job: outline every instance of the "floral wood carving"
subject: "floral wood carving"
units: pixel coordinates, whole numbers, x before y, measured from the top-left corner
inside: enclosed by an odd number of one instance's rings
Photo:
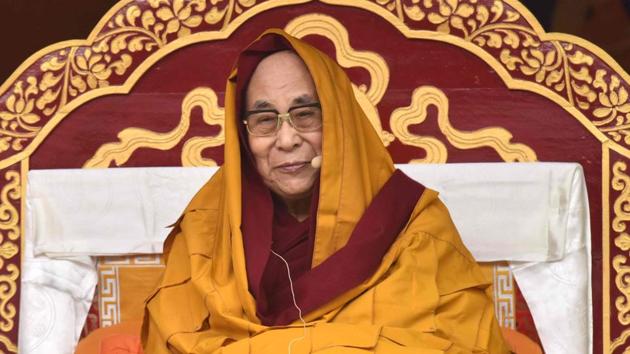
[[[122,84],[145,58],[171,42],[195,32],[212,30],[220,31],[229,25],[238,16],[257,4],[257,0],[232,0],[225,2],[198,0],[149,0],[144,3],[127,0],[120,3],[117,10],[101,28],[97,28],[88,40],[76,45],[72,43],[53,50],[34,61],[17,79],[13,84],[0,93],[0,161],[24,150],[53,118],[60,113],[60,120],[67,113],[64,108],[75,99],[92,91]]]
[[[556,94],[581,112],[602,133],[626,148],[630,147],[630,82],[621,78],[614,68],[607,65],[590,50],[593,46],[587,43],[588,49],[582,46],[581,41],[559,40],[545,33],[538,23],[530,23],[523,15],[525,8],[516,1],[506,0],[408,0],[404,1],[382,0],[371,1],[395,15],[412,33],[418,30],[430,31],[458,37],[478,47],[499,61],[514,79],[535,84]],[[324,0],[329,3],[348,4],[343,0]]]

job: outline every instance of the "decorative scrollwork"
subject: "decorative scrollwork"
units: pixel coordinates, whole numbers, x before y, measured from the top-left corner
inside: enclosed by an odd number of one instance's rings
[[[14,327],[14,320],[17,310],[15,306],[11,301],[17,292],[17,286],[16,281],[20,273],[18,266],[14,264],[8,264],[4,270],[8,273],[0,275],[0,331],[5,332],[5,333],[11,331]]]
[[[435,104],[440,112],[438,119],[440,128],[451,144],[460,149],[470,149],[487,146],[493,148],[506,161],[536,161],[536,154],[532,149],[524,145],[510,142],[512,135],[505,129],[496,127],[486,128],[473,132],[465,132],[457,130],[450,124],[448,116],[448,100],[441,90],[431,87],[418,88],[414,93],[411,106],[399,109],[392,113],[390,122],[394,135],[382,129],[379,114],[376,106],[385,92],[389,79],[389,70],[384,60],[374,53],[355,51],[349,44],[347,32],[341,23],[329,16],[319,14],[299,16],[286,26],[287,31],[298,37],[314,34],[321,35],[331,40],[335,46],[338,60],[346,67],[364,67],[371,75],[371,88],[353,85],[355,96],[386,147],[397,136],[404,144],[415,146],[427,150],[427,158],[412,160],[412,162],[424,162],[441,163],[446,162],[448,153],[445,145],[438,138],[413,135],[406,128],[412,124],[421,123],[426,117],[426,105]],[[197,104],[204,109],[204,120],[209,124],[223,124],[223,111],[218,105],[214,92],[209,89],[196,89],[185,98],[182,108],[183,115],[179,125],[170,132],[163,134],[136,128],[125,129],[119,135],[119,142],[104,144],[83,167],[107,167],[112,161],[119,166],[125,163],[136,149],[141,147],[168,150],[179,142],[189,127],[189,109]],[[222,132],[214,137],[194,137],[185,142],[182,153],[182,165],[187,166],[215,166],[215,161],[201,157],[201,151],[206,148],[221,145],[224,139]]]
[[[121,78],[133,64],[133,54],[142,51],[151,52],[164,46],[171,40],[188,35],[195,28],[201,24],[206,5],[204,0],[182,1],[184,0],[162,1],[148,1],[149,8],[143,9],[138,5],[134,4],[127,7],[112,18],[91,45],[63,49],[51,56],[40,65],[42,76],[39,85],[41,92],[37,106],[49,117],[72,99],[83,93],[110,85],[113,73]]]
[[[382,129],[381,123],[376,105],[385,93],[389,79],[389,71],[384,59],[374,53],[356,51],[349,45],[348,34],[343,25],[333,18],[328,16],[318,14],[301,16],[290,22],[286,27],[287,31],[299,37],[315,33],[327,37],[334,43],[337,51],[338,60],[346,67],[363,67],[370,73],[371,83],[370,87],[353,85],[354,92],[357,99],[385,146],[394,140],[394,135]],[[219,125],[223,128],[224,113],[213,90],[206,88],[197,88],[189,93],[182,104],[182,118],[178,126],[168,133],[157,133],[138,128],[128,128],[119,133],[119,142],[105,144],[99,148],[92,158],[85,163],[83,167],[108,167],[113,162],[118,166],[123,165],[138,148],[150,148],[162,150],[168,150],[175,146],[183,137],[189,128],[190,112],[195,106],[202,107],[204,120],[209,125]],[[224,143],[224,134],[222,129],[216,136],[200,137],[193,137],[186,141],[182,149],[181,158],[183,166],[216,166],[216,162],[211,159],[203,158],[200,153],[207,148],[219,146]]]
[[[421,123],[426,119],[426,111],[422,111],[421,104],[416,100],[412,100],[411,106],[396,109],[391,115],[390,120],[390,126],[395,136],[404,144],[414,146],[419,148],[425,150],[426,154],[425,158],[421,159],[412,159],[409,163],[446,163],[448,156],[448,152],[445,144],[435,137],[418,135],[414,134],[409,131],[409,126]]]
[[[0,231],[6,231],[7,237],[11,240],[18,240],[20,235],[19,216],[18,208],[14,205],[21,197],[21,192],[20,173],[16,171],[6,171],[5,176],[6,182],[3,186],[0,192]],[[0,268],[2,268],[2,264],[0,261]],[[2,240],[0,239],[0,244]]]
[[[216,137],[194,137],[185,142],[183,147],[181,156],[182,166],[187,167],[196,167],[205,166],[210,167],[217,166],[217,162],[212,159],[203,157],[202,152],[204,149],[222,145],[223,141],[219,142]]]
[[[203,138],[205,142],[201,142],[201,147],[198,140],[185,144],[182,154],[182,161],[185,166],[195,165],[199,164],[213,166],[217,164],[213,161],[204,159],[199,156],[191,156],[190,153],[200,154],[202,149],[213,146],[221,146],[224,142],[224,133],[223,129],[224,111],[219,105],[217,96],[212,89],[200,87],[187,94],[182,103],[182,114],[179,124],[172,130],[166,133],[158,133],[140,128],[127,128],[118,134],[119,141],[105,144],[99,148],[92,158],[84,164],[83,168],[109,167],[113,161],[118,167],[125,163],[138,148],[146,148],[164,150],[169,150],[179,143],[190,127],[190,118],[193,108],[198,107],[202,109],[204,122],[210,125],[218,125],[222,128],[216,136]]]
[[[204,21],[209,24],[216,23],[216,12],[224,13],[226,9],[220,10],[215,7],[208,8],[205,0],[191,0],[187,1],[181,0],[148,0],[149,8],[143,8],[138,4],[134,4],[121,11],[108,22],[105,30],[95,39],[94,46],[99,52],[110,52],[114,54],[128,50],[129,52],[150,51],[162,47],[172,40],[189,35],[195,29],[201,26]]]
[[[622,233],[617,237],[615,238],[614,242],[616,246],[620,249],[624,251],[626,251],[630,250],[630,236],[626,233]]]
[[[201,88],[192,92],[185,98],[183,106],[184,111],[189,116],[194,107],[199,107],[202,109],[204,122],[209,125],[217,125],[221,127],[220,132],[214,136],[198,137],[194,137],[190,139],[183,145],[181,158],[182,160],[182,166],[217,166],[216,162],[211,159],[202,157],[202,151],[207,148],[215,147],[223,145],[225,140],[224,131],[224,109],[219,106],[217,97],[213,90],[206,88]]]
[[[532,41],[535,47],[520,50],[520,57],[513,56],[509,49],[502,49],[500,57],[500,61],[510,70],[518,70],[526,76],[531,76],[535,82],[546,86],[564,95],[571,104],[592,116],[591,121],[599,130],[607,134],[615,141],[630,145],[630,103],[627,88],[622,85],[619,77],[603,69],[593,70],[594,58],[578,49],[571,43],[561,43],[557,41],[544,43]]]
[[[473,0],[431,0],[399,2],[390,2],[390,0],[375,0],[378,4],[396,13],[401,20],[407,19],[413,22],[424,22],[429,28],[441,33],[458,35],[470,41],[474,41],[480,45],[488,45],[499,49],[505,39],[511,45],[515,45],[514,40],[517,35],[515,30],[531,30],[523,22],[520,14],[502,1],[493,1],[490,5],[488,2]],[[506,29],[505,24],[512,24],[512,28]]]
[[[21,151],[26,140],[36,136],[40,128],[37,124],[41,119],[40,115],[35,112],[34,108],[39,90],[37,86],[37,80],[31,76],[24,81],[17,81],[13,88],[13,93],[9,95],[5,102],[6,111],[0,110],[0,152],[11,149],[15,151]]]
[[[621,161],[617,161],[612,167],[613,175],[611,185],[614,190],[621,192],[613,204],[613,208],[615,216],[611,224],[614,231],[620,233],[624,232],[626,229],[626,222],[630,220],[630,178],[626,172],[627,164]]]
[[[3,335],[0,335],[0,343],[2,343],[8,351],[12,352],[13,353],[17,353],[18,349],[17,350],[17,345],[14,343],[7,337]]]
[[[10,170],[5,173],[5,182],[0,193],[0,268],[4,272],[0,276],[0,332],[7,333],[14,329],[14,320],[17,310],[12,301],[17,291],[17,286],[16,282],[20,273],[18,266],[12,263],[5,265],[6,261],[16,256],[19,252],[19,248],[15,241],[19,240],[20,234],[20,216],[17,208],[14,204],[19,204],[21,197],[21,174],[16,171]],[[17,346],[6,336],[0,334],[0,342],[11,352],[17,352]]]
[[[625,162],[618,161],[612,166],[613,177],[611,183],[611,187],[615,190],[620,192],[613,204],[614,217],[611,224],[613,231],[620,234],[615,239],[615,245],[625,251],[630,250],[630,236],[625,232],[627,227],[626,223],[630,220],[630,177],[626,172],[627,166]],[[626,265],[627,257],[623,255],[616,255],[612,261],[613,267],[616,273],[615,280],[616,287],[623,294],[615,299],[615,305],[618,311],[618,320],[623,325],[630,325],[630,266]]]
[[[597,119],[592,122],[602,131],[607,133],[614,141],[619,142],[623,140],[625,144],[630,145],[630,101],[627,88],[621,85],[621,81],[617,75],[609,75],[603,70],[597,70],[595,75],[594,86],[599,89],[598,99],[599,107],[594,110],[593,114]],[[610,79],[606,80],[607,75]]]
[[[626,265],[627,257],[622,255],[618,255],[613,258],[612,264],[616,273],[615,280],[615,284],[622,295],[617,297],[615,300],[615,305],[618,311],[617,317],[619,322],[623,325],[627,325],[630,324],[630,283],[628,280],[630,277],[630,266]]]
[[[395,138],[392,134],[382,128],[380,117],[377,109],[375,108],[385,94],[390,78],[389,69],[386,62],[378,53],[354,50],[349,43],[349,35],[342,23],[332,17],[320,14],[310,14],[297,17],[285,26],[285,31],[298,38],[310,35],[318,35],[326,37],[333,42],[336,53],[336,59],[340,65],[346,68],[361,67],[370,73],[370,86],[361,85],[357,86],[353,84],[353,88],[355,96],[384,145],[388,146]]]
[[[616,349],[622,346],[630,336],[630,329],[625,329],[622,333],[616,340],[611,343],[609,353],[614,353]],[[628,352],[630,348],[626,348],[623,353],[624,354],[628,354]]]
[[[395,136],[404,144],[416,146],[425,149],[427,153],[426,159],[414,160],[410,162],[425,162],[442,163],[447,161],[447,153],[445,145],[437,139],[430,137],[424,137],[412,134],[409,130],[409,126],[424,122],[427,116],[427,106],[434,105],[438,111],[438,127],[452,145],[460,149],[472,149],[482,147],[489,147],[495,150],[504,161],[536,161],[537,157],[533,149],[523,144],[511,142],[512,134],[505,129],[497,127],[489,127],[470,132],[461,131],[452,126],[449,120],[449,113],[448,98],[440,89],[429,86],[418,87],[413,93],[410,106],[396,109],[390,116],[390,126]]]
[[[197,0],[149,0],[145,2],[130,2],[113,15],[87,45],[70,46],[50,52],[33,66],[37,75],[25,76],[14,84],[11,91],[0,104],[0,153],[5,151],[20,152],[37,135],[52,116],[74,99],[93,90],[120,83],[135,65],[136,55],[140,53],[149,54],[163,47],[172,41],[208,27],[217,25],[225,27],[239,15],[256,4],[258,0],[231,0],[224,2]]]
[[[593,63],[593,58],[578,50],[573,51],[573,45],[556,41],[542,41],[538,33],[525,21],[520,14],[504,1],[450,0],[428,0],[423,2],[413,1],[411,5],[402,5],[403,12],[410,21],[423,22],[438,32],[457,36],[476,45],[497,57],[506,69],[516,74],[520,74],[563,95],[573,104],[576,99],[580,98],[578,103],[585,109],[589,109],[589,103],[595,99],[594,94],[587,89],[592,79],[587,68]]]
[[[480,1],[476,0],[372,0],[397,16],[404,24],[424,30],[431,30],[458,37],[474,44],[497,59],[511,74],[513,78],[532,82],[553,91],[582,112],[596,128],[616,142],[630,147],[630,102],[629,97],[630,83],[622,81],[609,66],[595,65],[597,58],[588,50],[568,41],[540,38],[544,33],[539,32],[507,0]]]

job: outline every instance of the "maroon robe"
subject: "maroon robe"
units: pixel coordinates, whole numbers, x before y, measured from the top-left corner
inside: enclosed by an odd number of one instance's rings
[[[298,319],[298,312],[293,303],[286,265],[276,256],[271,253],[272,249],[288,261],[297,303],[304,315],[332,300],[337,296],[355,287],[374,273],[381,262],[382,258],[405,225],[423,191],[424,187],[397,170],[375,197],[356,226],[346,245],[318,266],[311,269],[319,192],[319,179],[315,183],[312,196],[310,217],[301,224],[290,215],[280,200],[275,201],[256,170],[255,164],[248,145],[246,128],[240,123],[239,136],[242,148],[242,230],[249,290],[256,300],[257,314],[264,325],[286,325]],[[285,39],[277,36],[266,36],[247,49],[239,58],[236,80],[237,106],[241,113],[248,82],[259,62],[268,55],[278,51],[292,49]]]

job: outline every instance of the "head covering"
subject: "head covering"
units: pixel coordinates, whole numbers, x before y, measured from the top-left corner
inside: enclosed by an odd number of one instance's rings
[[[271,192],[264,184],[255,166],[254,159],[248,145],[247,131],[241,122],[244,110],[244,100],[250,79],[258,65],[264,58],[279,51],[292,51],[291,45],[283,36],[267,35],[260,38],[242,52],[237,61],[238,74],[231,77],[230,82],[236,83],[234,99],[237,113],[234,118],[238,128],[241,156],[242,185],[241,226],[249,290],[256,300],[257,317],[265,324],[273,324],[280,310],[270,307],[277,289],[289,286],[284,262],[270,253],[272,249],[280,253],[290,266],[292,277],[296,278],[309,269],[311,264],[316,225],[315,226],[319,180],[315,181],[310,211],[313,216],[308,220],[299,223],[290,215],[278,197],[272,198]],[[286,246],[292,246],[289,251]]]
[[[231,282],[242,305],[241,311],[253,322],[257,322],[255,300],[249,292],[243,242],[242,223],[242,178],[251,165],[243,163],[245,134],[240,117],[242,102],[242,92],[259,61],[268,55],[281,50],[291,49],[303,60],[313,79],[322,108],[323,122],[322,162],[312,259],[312,267],[317,266],[346,244],[356,224],[373,198],[394,172],[393,162],[377,134],[354,97],[351,83],[342,68],[325,54],[304,42],[292,37],[277,28],[266,31],[243,52],[228,79],[225,101],[225,129],[224,164],[208,183],[199,191],[186,209],[184,213],[212,214],[213,225],[196,225],[210,233],[209,228],[215,228],[214,244],[208,245],[200,234],[194,241],[188,240],[189,253],[195,254],[212,253],[213,275]],[[168,263],[178,256],[169,251],[177,241],[174,235],[186,229],[188,224],[184,217],[164,245]],[[175,262],[190,263],[192,267],[181,274],[190,276],[196,266],[210,267],[203,262],[197,263],[182,259]],[[170,271],[168,267],[163,282],[168,282]]]
[[[304,61],[314,81],[322,108],[323,128],[322,164],[320,175],[319,205],[317,212],[317,234],[314,247],[312,265],[318,265],[346,243],[354,226],[373,198],[393,173],[394,167],[390,156],[355,98],[350,81],[341,67],[324,53],[302,41],[292,37],[278,29],[271,29],[264,33],[239,56],[238,68],[233,70],[227,85],[225,106],[226,118],[225,169],[228,191],[240,194],[240,186],[232,186],[230,182],[241,183],[241,146],[238,132],[244,133],[240,118],[243,96],[241,90],[245,88],[258,62],[268,55],[281,50],[291,49]],[[240,198],[230,198],[228,204],[233,228],[241,226],[240,212],[241,206]],[[342,181],[353,181],[344,186]],[[239,230],[231,230],[240,234]]]
[[[237,124],[240,144],[242,180],[241,229],[244,248],[249,289],[256,301],[257,316],[265,325],[281,325],[290,323],[299,316],[293,304],[284,262],[270,252],[273,243],[277,246],[279,240],[299,236],[300,225],[296,223],[292,228],[279,228],[277,221],[283,208],[272,202],[271,194],[256,171],[247,143],[247,133],[241,120],[249,80],[260,62],[268,56],[279,51],[297,51],[291,41],[301,44],[303,59],[308,66],[308,60],[312,61],[310,69],[319,92],[343,91],[336,86],[343,83],[347,89],[351,88],[349,81],[337,64],[315,49],[280,32],[268,31],[241,53],[237,62],[238,74],[230,78],[230,83],[236,83],[234,99],[236,113],[233,120]],[[321,242],[320,234],[322,230],[317,211],[319,195],[312,197],[311,218],[306,224],[306,236],[291,255],[299,259],[287,259],[293,281],[297,281],[296,295],[302,307],[306,310],[318,307],[335,296],[369,277],[378,263],[370,267],[365,263],[356,263],[373,258],[379,260],[391,242],[385,241],[378,245],[374,243],[366,244],[364,248],[374,249],[374,253],[354,261],[356,270],[344,272],[344,278],[337,283],[330,281],[330,272],[323,269],[339,267],[344,261],[341,255],[313,274],[304,274],[312,264],[315,269],[331,254],[345,246],[358,219],[352,219],[352,228],[345,230],[344,243]],[[327,138],[326,121],[338,123],[358,112],[357,121],[348,120],[345,125],[349,127],[359,127],[358,122],[367,123],[369,132],[373,134],[373,129],[361,109],[349,111],[353,104],[358,107],[351,90],[349,96],[325,95],[319,99],[323,109],[324,129],[324,142]],[[313,257],[317,241],[328,249],[320,261]],[[389,157],[377,137],[373,142],[374,146],[382,148],[381,156]],[[341,134],[341,138],[350,138],[364,133],[352,130],[351,134]],[[399,215],[405,220],[399,220],[391,226],[399,225],[406,220],[411,210]],[[330,69],[320,74],[319,86],[316,72],[321,72],[322,62]],[[378,217],[371,217],[364,229],[369,230]],[[392,170],[391,161],[385,159],[386,173]],[[368,206],[373,195],[369,192],[364,203]],[[387,236],[395,236],[400,229],[393,229]],[[329,180],[340,179],[339,175],[332,174]],[[357,239],[368,240],[363,236],[358,234]],[[330,130],[339,129],[340,125],[336,124]],[[416,200],[412,200],[407,209],[414,205]],[[364,209],[354,218],[364,215]],[[349,249],[343,252],[348,255],[353,251]],[[323,156],[328,155],[324,145]],[[317,184],[313,193],[319,193]],[[366,139],[375,138],[376,133]],[[289,233],[279,235],[283,230]],[[336,145],[332,150],[339,150]],[[326,286],[320,286],[323,281]],[[358,246],[356,240],[353,245]]]
[[[184,213],[192,216],[182,218],[165,244],[165,251],[167,263],[189,263],[190,267],[176,271],[168,266],[162,284],[181,281],[195,273],[211,267],[201,258],[199,262],[187,260],[189,256],[205,254],[212,258],[212,275],[219,283],[226,282],[233,286],[234,296],[238,298],[241,308],[237,312],[239,318],[241,311],[253,324],[258,322],[255,300],[248,290],[248,282],[244,251],[242,227],[242,179],[245,173],[252,175],[251,171],[243,171],[252,166],[243,162],[245,134],[240,117],[243,96],[242,92],[259,61],[270,54],[282,50],[291,49],[303,60],[313,79],[322,108],[323,121],[322,164],[320,174],[320,183],[312,258],[312,267],[317,266],[346,244],[356,224],[372,200],[394,171],[392,160],[355,98],[350,81],[341,67],[324,53],[302,41],[292,37],[277,28],[266,31],[243,52],[228,79],[225,101],[225,129],[224,164],[208,183],[194,197]],[[212,225],[193,225],[205,232],[197,232],[193,240],[186,238],[188,254],[175,255],[170,251],[179,240],[174,235],[182,231],[187,231],[195,213],[211,219]],[[204,240],[210,233],[214,233],[211,244]]]

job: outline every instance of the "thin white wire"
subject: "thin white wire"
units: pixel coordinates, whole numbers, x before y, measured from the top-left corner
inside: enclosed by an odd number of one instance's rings
[[[273,254],[281,259],[284,263],[286,267],[287,271],[288,278],[289,280],[293,303],[295,307],[298,311],[299,318],[302,323],[303,327],[303,336],[295,338],[290,341],[288,345],[288,354],[292,354],[292,346],[297,342],[304,339],[306,336],[306,323],[302,316],[302,312],[301,308],[297,304],[293,285],[291,275],[290,268],[288,262],[280,255],[274,251],[270,250]]]

